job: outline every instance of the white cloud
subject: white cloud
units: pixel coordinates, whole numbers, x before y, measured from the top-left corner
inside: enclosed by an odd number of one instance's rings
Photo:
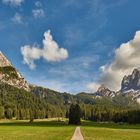
[[[11,19],[14,23],[19,24],[23,23],[22,22],[22,18],[20,14],[16,13],[12,19]]]
[[[96,92],[100,86],[100,84],[92,82],[93,83],[89,83],[87,86],[88,91],[94,93],[92,92]]]
[[[9,4],[11,6],[18,7],[16,6],[21,6],[21,4],[25,1],[23,0],[3,0],[1,1],[5,4]]]
[[[104,84],[108,87],[113,90],[119,90],[120,88],[121,82],[123,77],[126,75],[130,74],[133,70],[135,68],[139,67],[140,65],[140,31],[137,31],[133,39],[129,41],[126,43],[121,44],[120,47],[115,50],[115,56],[112,62],[100,67],[102,73],[100,79],[99,78],[99,83]]]
[[[32,10],[33,17],[36,18],[40,18],[45,16],[45,13],[42,7],[42,3],[40,1],[36,1],[34,4],[36,8]]]
[[[33,9],[32,12],[33,16],[36,18],[44,17],[45,15],[44,10],[42,9]]]
[[[52,36],[50,32],[50,30],[47,31],[49,32],[45,32],[44,35],[45,39],[43,41],[44,48],[42,52],[43,58],[47,60],[48,61],[55,61],[53,62],[57,61],[60,61],[67,58],[68,57],[68,53],[66,49],[62,48],[59,48],[58,44],[54,41]]]
[[[42,7],[42,3],[40,1],[36,1],[35,4],[36,7]]]
[[[36,44],[32,45],[34,46],[26,45],[23,47],[21,47],[21,51],[23,56],[24,62],[24,64],[26,64],[31,68],[29,69],[33,69],[37,66],[34,64],[34,60],[40,59],[41,55],[41,51],[39,48],[38,49]]]
[[[26,64],[32,69],[34,69],[36,66],[34,62],[36,60],[40,59],[41,57],[47,61],[48,62],[58,62],[63,60],[67,58],[68,56],[68,52],[67,50],[63,48],[59,48],[58,44],[53,39],[52,35],[51,34],[49,29],[48,31],[44,33],[44,37],[45,37],[43,40],[43,49],[39,48],[37,44],[32,45],[34,46],[26,45],[22,47],[21,48],[21,52],[23,56],[24,62]]]

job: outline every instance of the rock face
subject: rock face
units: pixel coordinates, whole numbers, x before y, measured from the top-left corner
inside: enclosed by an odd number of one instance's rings
[[[107,88],[103,85],[100,87],[99,88],[93,95],[95,96],[93,97],[100,97],[98,98],[105,97],[111,97],[111,98],[116,96],[120,94],[124,94],[126,96],[131,96],[133,100],[136,100],[139,104],[140,102],[140,69],[138,68],[139,69],[134,69],[132,73],[133,74],[127,75],[129,76],[124,76],[124,77],[121,84],[121,90],[117,92],[112,91]]]
[[[131,75],[125,76],[122,81],[121,87],[121,91],[134,90],[140,90],[140,70],[138,69],[134,69],[134,70]]]
[[[2,53],[0,50],[0,67],[13,66],[11,64]]]
[[[128,96],[132,96],[133,99],[138,100],[136,101],[140,103],[140,69],[134,69],[131,75],[125,76],[124,77],[122,81],[121,88],[120,92],[123,94],[127,95]]]
[[[21,75],[11,64],[2,53],[1,51],[0,53],[0,82],[6,83],[10,85],[15,86],[15,87],[25,89],[27,91],[29,91],[30,90],[29,85],[24,79]]]
[[[102,85],[98,88],[97,92],[94,93],[95,96],[100,98],[101,97],[111,97],[111,98],[117,95],[116,94],[115,92],[110,90],[106,87],[103,85]]]

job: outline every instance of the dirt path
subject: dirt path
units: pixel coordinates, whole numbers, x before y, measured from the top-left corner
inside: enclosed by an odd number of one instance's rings
[[[73,140],[84,140],[84,139],[81,133],[80,127],[76,127],[75,131],[72,138],[70,139]]]

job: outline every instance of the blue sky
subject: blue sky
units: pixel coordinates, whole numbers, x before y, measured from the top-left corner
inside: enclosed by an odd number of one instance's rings
[[[114,65],[114,60],[118,55],[116,51],[121,45],[121,44],[133,39],[135,43],[136,31],[140,30],[140,17],[139,10],[140,0],[105,0],[52,0],[0,0],[0,49],[4,54],[20,72],[28,82],[34,84],[54,89],[58,91],[76,93],[94,88],[100,84],[105,84],[105,78],[111,65]],[[51,46],[46,46],[49,44],[49,37],[52,37],[51,44],[55,43],[55,47],[59,47],[52,56],[52,49],[48,52],[45,47],[51,48]],[[135,67],[140,64],[136,63],[124,69],[126,73],[130,72]],[[32,55],[33,48],[38,48],[34,55]],[[41,42],[44,40],[48,41],[46,45]],[[49,36],[45,40],[44,33],[45,33]],[[36,66],[31,67],[31,62]],[[24,53],[20,50],[24,47]],[[59,52],[63,48],[62,54]],[[120,77],[124,75],[123,71]],[[118,66],[116,70],[120,70]],[[108,81],[112,81],[111,77]],[[103,66],[106,66],[103,71]],[[27,45],[29,49],[27,50]]]

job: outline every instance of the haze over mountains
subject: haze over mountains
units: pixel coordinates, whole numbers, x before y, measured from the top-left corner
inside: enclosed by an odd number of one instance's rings
[[[134,72],[133,70],[132,74],[124,76],[124,79],[123,77],[120,91],[112,91],[105,86],[106,85],[101,85],[98,90],[94,93],[92,93],[90,94],[91,98],[97,98],[108,97],[112,98],[120,94],[123,94],[127,96],[131,96],[131,97],[139,102],[140,102],[140,69],[134,69]],[[32,86],[33,87],[35,88],[37,86],[33,86],[26,82],[26,81],[21,75],[11,64],[2,53],[1,51],[0,54],[0,82],[8,84],[12,86],[14,86],[20,89],[25,89],[23,90],[30,91]],[[39,96],[44,97],[46,96],[43,91]]]

